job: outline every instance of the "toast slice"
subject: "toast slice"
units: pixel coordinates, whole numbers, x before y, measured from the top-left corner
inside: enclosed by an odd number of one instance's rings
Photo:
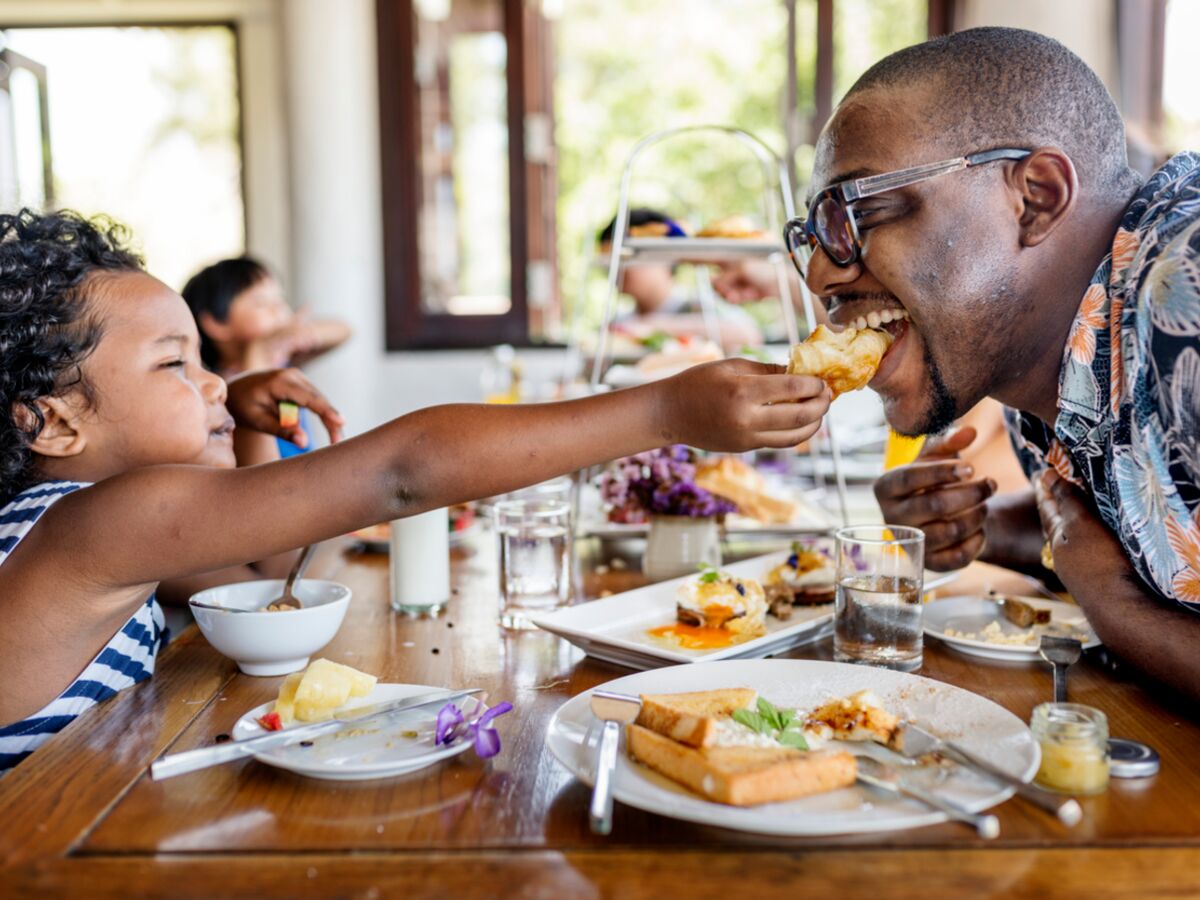
[[[856,777],[856,763],[854,757],[844,751],[803,751],[786,747],[710,747],[699,749],[685,745],[636,724],[630,724],[626,733],[629,756],[653,770],[711,800],[735,806],[748,806],[785,801],[833,790],[853,784]]]
[[[642,705],[635,724],[693,748],[711,745],[716,738],[717,720],[729,717],[735,710],[752,708],[757,698],[757,692],[747,687],[704,691],[641,696]]]

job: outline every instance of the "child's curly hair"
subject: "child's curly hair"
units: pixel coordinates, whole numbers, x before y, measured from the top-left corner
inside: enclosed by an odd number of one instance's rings
[[[100,339],[103,323],[87,314],[83,287],[96,271],[142,271],[142,259],[126,247],[129,232],[122,226],[104,217],[89,220],[75,212],[63,211],[41,214],[24,208],[17,213],[0,215],[0,504],[5,503],[36,480],[34,452],[29,447],[46,423],[36,400],[62,394],[73,388],[85,389],[79,365]]]

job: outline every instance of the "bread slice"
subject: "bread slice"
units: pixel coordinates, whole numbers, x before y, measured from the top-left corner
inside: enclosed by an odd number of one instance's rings
[[[855,758],[844,751],[805,751],[784,747],[710,747],[699,749],[685,745],[636,724],[630,724],[627,734],[628,752],[633,759],[711,800],[735,806],[746,806],[785,801],[837,789],[854,783],[856,776]]]
[[[702,461],[697,467],[695,478],[696,485],[736,504],[740,513],[768,524],[785,524],[791,522],[797,513],[796,503],[773,497],[765,491],[766,485],[761,475],[740,460],[727,456],[714,460]]]
[[[716,739],[716,719],[729,717],[735,710],[753,707],[758,695],[755,690],[747,688],[727,689],[641,696],[642,705],[635,723],[673,740],[692,747],[708,746]]]

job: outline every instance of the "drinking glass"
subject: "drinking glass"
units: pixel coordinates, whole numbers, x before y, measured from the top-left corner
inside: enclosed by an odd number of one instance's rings
[[[836,534],[837,585],[835,611],[834,657],[837,661],[867,664],[908,672],[919,670],[923,660],[923,563],[924,533],[918,529],[903,526],[874,525],[841,528]]]
[[[450,594],[449,532],[448,509],[440,508],[391,522],[390,530],[390,544],[389,567],[392,609],[411,616],[435,615],[447,604]]]
[[[570,596],[571,578],[570,552],[572,544],[570,504],[564,500],[532,498],[501,501],[495,504],[493,514],[499,546],[500,624],[506,628],[521,629],[535,628],[528,616],[549,612],[567,605]]]

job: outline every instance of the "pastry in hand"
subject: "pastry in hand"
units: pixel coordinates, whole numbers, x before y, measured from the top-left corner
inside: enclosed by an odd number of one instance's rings
[[[808,339],[792,348],[788,369],[788,374],[804,374],[818,376],[829,385],[835,398],[842,393],[858,389],[866,385],[874,375],[893,340],[892,334],[873,328],[856,329],[848,327],[838,333],[819,324]]]

